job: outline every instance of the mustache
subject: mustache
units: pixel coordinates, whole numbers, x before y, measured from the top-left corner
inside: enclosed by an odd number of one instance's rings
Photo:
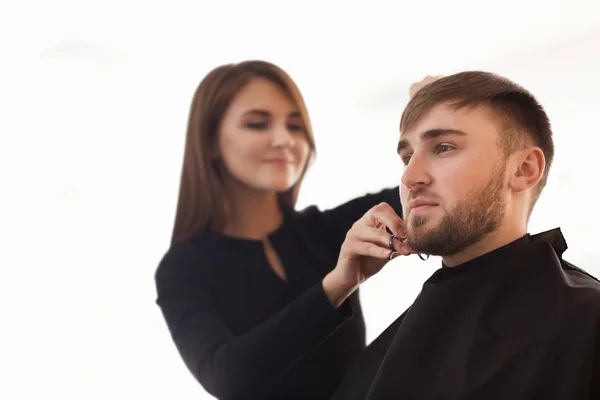
[[[436,201],[437,203],[437,197],[432,194],[428,193],[425,189],[415,189],[417,190],[412,190],[409,192],[407,200],[412,200],[418,198],[424,198],[432,201]]]

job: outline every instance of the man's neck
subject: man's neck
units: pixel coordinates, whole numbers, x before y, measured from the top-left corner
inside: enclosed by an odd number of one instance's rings
[[[506,245],[522,237],[526,234],[526,228],[506,227],[501,227],[501,228],[485,236],[483,239],[464,250],[458,253],[442,257],[445,265],[449,267],[458,266]]]

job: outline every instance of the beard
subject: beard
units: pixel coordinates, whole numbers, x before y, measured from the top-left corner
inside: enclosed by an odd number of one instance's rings
[[[502,196],[502,192],[504,181],[505,163],[500,163],[493,171],[488,181],[470,191],[458,205],[444,214],[438,225],[427,230],[425,226],[430,217],[422,215],[418,215],[412,218],[407,225],[407,242],[410,248],[416,253],[443,256],[448,256],[456,254],[481,241],[485,236],[499,228],[506,206]]]

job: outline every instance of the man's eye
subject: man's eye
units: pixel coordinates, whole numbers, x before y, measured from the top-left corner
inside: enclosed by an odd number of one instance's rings
[[[448,145],[439,145],[438,148],[438,153],[443,153],[449,151],[453,149],[453,147]]]

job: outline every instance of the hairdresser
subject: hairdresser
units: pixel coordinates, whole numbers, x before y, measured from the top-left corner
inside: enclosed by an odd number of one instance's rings
[[[365,345],[365,326],[358,295],[358,286],[377,271],[366,271],[359,268],[335,268],[342,244],[352,224],[378,203],[384,224],[380,227],[382,237],[389,238],[386,228],[400,237],[403,233],[398,187],[357,198],[330,210],[322,211],[313,206],[299,212],[294,208],[304,175],[315,152],[313,133],[307,110],[299,90],[291,79],[281,68],[261,60],[219,66],[204,78],[195,92],[191,105],[172,243],[156,270],[157,303],[161,309],[175,345],[189,370],[206,391],[220,399],[328,399]],[[374,246],[378,257],[387,260],[393,255],[410,254],[404,243],[397,241],[391,246]]]

